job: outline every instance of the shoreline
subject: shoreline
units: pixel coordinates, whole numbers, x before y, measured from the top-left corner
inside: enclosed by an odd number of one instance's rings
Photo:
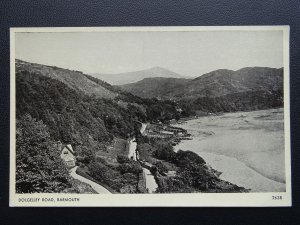
[[[181,123],[171,124],[173,126],[185,129],[191,135],[189,140],[181,140],[174,146],[174,150],[176,153],[179,149],[187,151],[188,150],[194,152],[204,159],[208,165],[220,172],[221,172],[220,179],[230,182],[248,189],[249,187],[251,190],[251,192],[264,192],[271,191],[268,189],[272,189],[272,191],[285,191],[286,183],[265,175],[264,173],[242,161],[234,157],[222,154],[217,152],[201,151],[194,151],[193,147],[189,148],[182,148],[182,142],[189,142],[194,140],[197,145],[197,141],[201,142],[203,140],[205,140],[209,137],[202,137],[200,141],[195,139],[199,139],[199,136],[192,135],[190,131],[184,127],[186,123],[205,118],[220,116],[227,114],[259,112],[264,112],[262,111],[281,109],[282,107],[276,108],[259,110],[246,112],[245,111],[224,113],[218,115],[214,115],[200,116],[192,118],[187,118],[181,121]],[[244,179],[239,173],[234,173],[234,170],[241,171],[246,174]],[[247,181],[247,177],[251,177],[251,181]],[[252,180],[258,182],[258,184],[253,184]],[[229,169],[227,165],[231,165]]]
[[[272,187],[272,191],[279,192],[284,192],[286,183],[282,183],[269,178],[256,171],[242,162],[235,158],[226,156],[225,155],[203,152],[197,154],[204,159],[207,164],[221,173],[219,177],[221,179],[243,187],[247,189],[251,189],[250,192],[269,192],[269,187]],[[252,182],[252,180],[249,180],[248,177],[254,177],[261,182],[257,184]],[[221,165],[213,161],[222,161]],[[234,169],[226,167],[226,165],[231,165]],[[245,174],[242,180],[240,174]]]
[[[226,180],[221,178],[220,177],[221,172],[207,163],[197,154],[191,151],[184,151],[181,153],[176,153],[173,143],[175,138],[179,141],[179,139],[185,138],[190,135],[186,131],[186,130],[182,128],[177,129],[184,133],[184,135],[179,135],[175,130],[173,135],[167,138],[157,138],[163,141],[173,145],[172,149],[175,154],[178,154],[178,161],[175,159],[176,155],[171,156],[174,158],[167,158],[153,157],[164,165],[166,167],[164,168],[154,166],[155,172],[150,170],[154,178],[158,188],[158,192],[163,193],[191,193],[196,192],[203,193],[201,192],[214,193],[234,193],[249,192],[250,190],[242,186]],[[182,175],[186,176],[190,176],[190,179],[196,179],[191,183],[187,182]],[[165,130],[170,130],[173,128],[171,126],[163,125],[162,131]],[[191,167],[187,166],[187,165],[183,167],[184,163],[191,163]],[[199,166],[199,172],[194,166]],[[164,150],[167,155],[172,153],[167,153],[169,151]],[[185,184],[184,188],[179,186]],[[177,175],[177,169],[179,169],[179,173]],[[198,171],[195,175],[194,170]],[[148,150],[146,147],[144,150]],[[199,182],[195,181],[198,180]]]
[[[254,110],[238,111],[225,112],[221,112],[211,113],[207,112],[206,111],[207,115],[198,115],[187,117],[180,118],[178,121],[180,122],[180,121],[184,122],[188,121],[205,117],[217,116],[221,116],[225,114],[234,113],[243,113],[256,112],[269,110],[282,109],[280,108],[284,109],[284,107],[282,106],[278,107],[270,108]],[[178,122],[174,124],[171,125],[176,125]]]

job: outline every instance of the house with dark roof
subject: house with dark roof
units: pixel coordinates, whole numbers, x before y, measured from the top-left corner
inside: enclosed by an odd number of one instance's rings
[[[67,167],[70,168],[75,167],[76,159],[73,148],[72,148],[71,144],[66,144],[68,145],[61,145],[60,151],[61,149],[61,155],[60,155],[61,157],[64,161]]]

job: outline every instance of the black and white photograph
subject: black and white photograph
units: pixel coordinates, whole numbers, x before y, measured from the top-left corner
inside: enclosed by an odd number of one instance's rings
[[[284,26],[238,27],[191,27],[55,28],[11,28],[11,90],[10,205],[15,206],[175,206],[291,206],[289,79],[289,26]]]

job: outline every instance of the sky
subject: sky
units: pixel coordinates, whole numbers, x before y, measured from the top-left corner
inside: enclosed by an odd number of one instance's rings
[[[226,69],[237,70],[244,67],[251,67],[255,66],[279,68],[283,66],[283,32],[278,30],[260,31],[234,31],[197,31],[189,32],[185,31],[161,32],[154,31],[116,32],[104,32],[40,33],[36,32],[24,33],[16,33],[15,40],[15,50],[16,58],[21,60],[69,69],[82,71],[89,74],[94,73],[121,73],[147,69],[154,67],[162,67],[185,76],[198,76],[219,69]]]

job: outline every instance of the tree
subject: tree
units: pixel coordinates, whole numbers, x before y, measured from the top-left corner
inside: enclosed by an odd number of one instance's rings
[[[93,161],[88,165],[89,173],[94,179],[95,179],[101,182],[102,182],[106,183],[110,181],[110,171],[108,167],[102,163],[100,162]]]
[[[76,161],[82,163],[86,165],[88,164],[95,159],[95,155],[92,150],[85,146],[81,145],[77,146],[76,147],[76,153],[78,154],[77,159]]]
[[[117,158],[118,163],[123,164],[124,163],[128,163],[130,161],[127,156],[123,155],[118,155]]]
[[[156,169],[161,173],[167,173],[168,172],[168,168],[160,161],[158,161],[154,164]]]
[[[164,160],[171,161],[175,158],[176,154],[173,150],[173,148],[171,144],[160,141],[156,143],[156,149],[153,153],[153,156],[159,159]]]
[[[118,167],[118,171],[119,170],[121,174],[129,173],[138,174],[142,172],[142,168],[140,164],[136,161],[128,161],[130,162],[120,164]]]
[[[51,140],[46,125],[44,125],[42,121],[37,121],[27,114],[17,120],[16,143],[16,189],[17,193],[57,193],[71,186],[67,168],[66,167],[60,157],[60,153],[56,147],[55,142]]]

